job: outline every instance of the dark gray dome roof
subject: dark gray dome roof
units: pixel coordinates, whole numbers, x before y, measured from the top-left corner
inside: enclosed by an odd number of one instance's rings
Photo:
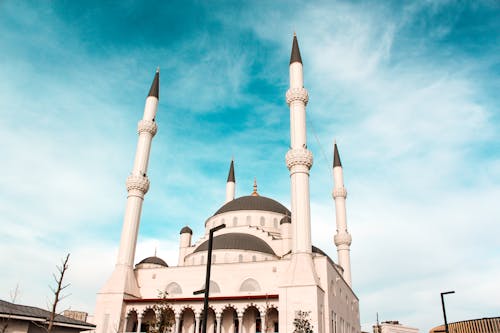
[[[290,211],[284,206],[278,202],[272,199],[266,197],[260,196],[245,196],[238,198],[231,201],[222,206],[219,210],[215,212],[214,216],[223,213],[232,211],[249,210],[256,210],[272,212],[280,213],[286,215],[286,214],[291,215]]]
[[[187,226],[186,226],[182,228],[180,232],[180,234],[187,233],[191,234],[192,236],[193,231],[192,233],[192,229]]]
[[[280,225],[286,223],[292,224],[291,223],[291,217],[289,215],[285,215],[280,221]]]
[[[263,240],[255,236],[249,234],[239,233],[228,233],[220,235],[213,237],[213,250],[220,249],[234,249],[247,250],[266,253],[270,254],[275,255],[275,253],[271,247]],[[194,251],[194,253],[208,250],[208,240],[197,247]]]
[[[144,264],[153,264],[160,265],[166,267],[168,267],[168,264],[162,259],[158,257],[154,256],[150,257],[148,257],[139,262],[137,265]]]

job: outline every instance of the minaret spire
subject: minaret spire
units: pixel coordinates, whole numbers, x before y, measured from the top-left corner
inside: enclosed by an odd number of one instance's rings
[[[290,60],[290,64],[292,64],[294,62],[298,62],[302,64],[302,61],[298,44],[297,38],[295,33],[294,32],[291,55]]]
[[[159,99],[159,76],[160,70],[158,66],[153,80],[148,96],[155,97],[158,99]]]
[[[226,188],[226,203],[235,199],[235,182],[236,184],[235,178],[234,165],[234,161],[232,158],[230,165],[227,181]]]
[[[335,201],[336,221],[336,225],[337,231],[334,237],[334,242],[337,248],[339,265],[343,268],[343,276],[348,285],[351,286],[350,248],[352,238],[347,229],[346,214],[346,205],[345,203],[347,192],[344,186],[343,177],[343,169],[341,163],[337,145],[334,141],[334,159],[333,166],[334,188],[332,195]]]
[[[159,78],[159,72],[157,70],[149,94],[146,100],[142,119],[138,123],[138,140],[133,168],[126,181],[126,187],[128,192],[118,255],[114,271],[107,282],[98,294],[95,319],[98,333],[110,333],[123,330],[122,325],[123,299],[133,297],[140,297],[139,287],[133,270],[139,225],[144,197],[148,190],[150,184],[147,173],[149,159],[152,140],[157,131],[157,125],[155,121],[158,106]]]
[[[333,167],[340,167],[342,166],[338,150],[336,142],[336,140],[334,140],[334,152]]]

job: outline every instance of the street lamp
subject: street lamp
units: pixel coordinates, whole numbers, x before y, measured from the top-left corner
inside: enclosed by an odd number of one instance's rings
[[[213,239],[213,234],[217,231],[226,227],[225,223],[210,229],[209,233],[207,262],[206,273],[205,288],[201,290],[193,292],[194,295],[204,293],[204,307],[202,323],[202,333],[206,333],[207,322],[208,312],[208,302],[210,282],[211,264],[212,255]]]
[[[448,333],[449,333],[447,320],[445,308],[444,300],[443,296],[447,294],[453,294],[456,292],[454,291],[449,291],[445,292],[441,292],[440,294],[441,296],[441,300],[443,313],[445,324],[445,332]]]

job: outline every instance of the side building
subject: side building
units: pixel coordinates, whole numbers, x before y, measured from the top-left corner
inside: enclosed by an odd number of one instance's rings
[[[333,196],[336,213],[336,233],[333,238],[338,251],[338,264],[320,249],[312,245],[309,188],[309,172],[313,164],[313,154],[307,149],[306,130],[306,108],[308,101],[308,93],[303,84],[303,64],[296,36],[294,35],[289,68],[290,86],[285,98],[290,109],[290,148],[285,157],[287,167],[290,173],[291,197],[290,209],[278,202],[259,193],[256,182],[248,195],[236,197],[236,182],[234,162],[230,164],[224,204],[205,220],[205,233],[194,242],[191,227],[185,226],[180,231],[178,263],[172,265],[155,256],[144,259],[134,266],[136,245],[143,200],[149,188],[147,169],[152,140],[157,130],[156,116],[159,97],[159,71],[155,76],[147,99],[143,117],[138,126],[139,137],[133,169],[127,181],[128,194],[118,258],[112,275],[97,295],[95,318],[98,333],[145,332],[155,321],[154,305],[160,302],[166,303],[167,317],[172,318],[173,333],[200,333],[202,325],[203,297],[194,296],[193,292],[204,288],[210,230],[222,224],[227,226],[216,233],[213,242],[212,268],[210,284],[210,304],[207,323],[207,332],[221,333],[294,332],[294,320],[304,311],[315,332],[360,333],[359,301],[351,286],[350,257],[351,236],[348,231],[346,217],[346,191],[343,181],[343,170],[337,145],[333,147],[334,162],[332,168],[334,180]],[[157,298],[159,290],[168,292],[165,300]]]

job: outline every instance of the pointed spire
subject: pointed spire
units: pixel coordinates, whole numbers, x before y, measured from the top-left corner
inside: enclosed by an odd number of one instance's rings
[[[295,32],[294,33],[292,48],[290,62],[291,65],[294,62],[298,62],[302,64],[302,61],[298,44],[297,38]]]
[[[159,68],[158,66],[149,92],[148,97],[151,96],[155,97],[159,99]]]
[[[227,181],[227,182],[231,182],[235,183],[235,179],[234,166],[234,161],[232,158],[231,162],[228,176]]]
[[[259,195],[257,191],[257,181],[255,177],[254,180],[253,191],[251,195],[252,196],[259,196]]]
[[[337,145],[335,140],[334,142],[334,156],[333,167],[342,167],[342,166],[338,150]]]

